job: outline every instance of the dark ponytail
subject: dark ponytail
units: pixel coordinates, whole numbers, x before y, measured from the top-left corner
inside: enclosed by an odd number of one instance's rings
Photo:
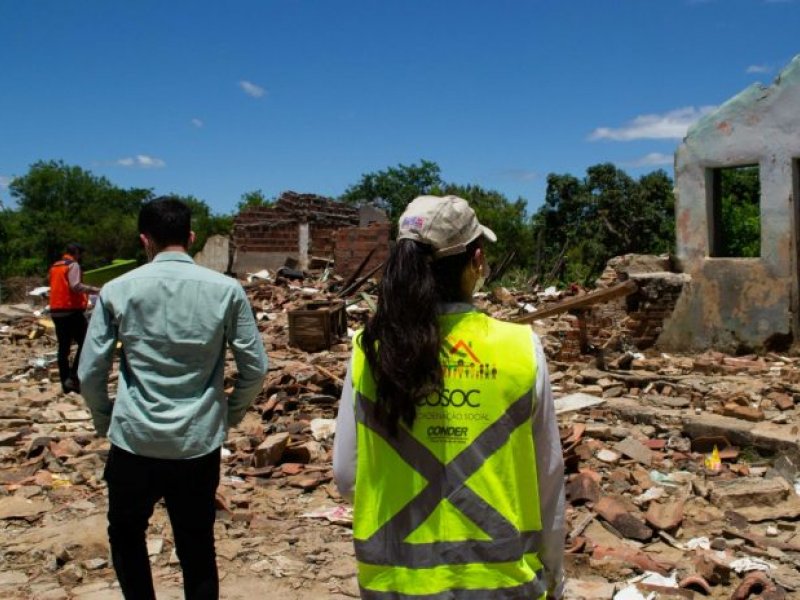
[[[439,356],[441,341],[438,321],[439,303],[465,300],[460,289],[461,275],[478,242],[469,245],[467,252],[434,261],[432,250],[429,246],[407,239],[397,241],[389,256],[379,287],[376,313],[366,324],[361,339],[361,346],[376,383],[378,412],[380,419],[394,436],[401,419],[409,428],[414,423],[417,402],[432,393],[440,391],[443,385],[443,373]]]

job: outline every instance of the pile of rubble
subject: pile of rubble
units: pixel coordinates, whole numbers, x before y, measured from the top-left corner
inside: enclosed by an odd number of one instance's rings
[[[711,352],[693,356],[669,356],[632,347],[611,330],[603,333],[593,355],[581,354],[572,334],[579,329],[574,315],[555,314],[533,323],[548,351],[567,468],[567,598],[789,598],[800,592],[799,432],[796,422],[800,385],[798,358],[778,355],[735,357]],[[258,400],[224,444],[222,481],[218,492],[217,543],[223,593],[231,597],[334,598],[358,597],[351,537],[351,513],[332,485],[331,456],[335,414],[351,348],[347,334],[320,352],[306,352],[289,343],[291,314],[311,303],[344,301],[348,334],[360,327],[375,305],[370,281],[340,298],[341,283],[322,270],[312,278],[258,277],[244,284],[269,353],[270,370]],[[96,437],[81,397],[59,392],[52,322],[25,305],[0,307],[0,468],[0,595],[7,598],[118,598],[105,535],[106,500],[102,472],[109,443]],[[165,510],[158,506],[148,533],[148,547],[160,597],[179,597],[180,574]],[[501,318],[519,318],[584,290],[516,292],[500,288],[477,299],[480,307]]]

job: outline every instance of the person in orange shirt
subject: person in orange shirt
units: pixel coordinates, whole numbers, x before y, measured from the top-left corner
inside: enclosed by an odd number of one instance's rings
[[[55,325],[58,348],[58,366],[62,389],[65,394],[72,392],[80,393],[80,385],[77,373],[81,351],[88,326],[85,311],[88,305],[88,294],[98,293],[99,289],[82,283],[82,272],[80,264],[84,248],[78,243],[71,243],[66,246],[63,256],[51,266],[49,273],[50,289],[50,313]],[[70,365],[70,352],[73,341],[78,345],[73,361]]]

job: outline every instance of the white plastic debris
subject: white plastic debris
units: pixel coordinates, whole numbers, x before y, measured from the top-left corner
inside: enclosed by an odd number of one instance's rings
[[[222,459],[226,459],[232,456],[232,452],[226,448],[222,446],[221,453],[221,457]]]
[[[655,592],[644,593],[635,585],[638,583],[657,586],[665,588],[678,588],[677,573],[673,573],[667,577],[654,572],[647,571],[642,575],[629,580],[629,584],[614,595],[614,600],[654,600],[658,597]]]
[[[535,312],[536,308],[535,306],[530,303],[527,303],[523,304],[522,309],[524,312],[529,313]]]
[[[634,498],[633,502],[638,505],[646,503],[663,497],[666,493],[665,489],[661,487],[656,486],[649,489],[645,492]]]
[[[685,544],[686,548],[692,550],[697,549],[710,550],[711,548],[710,541],[708,537],[698,537],[690,540]]]
[[[559,295],[559,293],[555,286],[551,286],[547,288],[546,288],[543,293],[539,294],[542,296],[547,297],[555,297]]]
[[[670,576],[663,576],[658,573],[647,571],[641,580],[641,583],[663,587],[672,588],[678,588],[677,573],[673,572]]]
[[[615,600],[655,600],[656,596],[655,592],[651,592],[645,595],[634,585],[629,585],[616,593],[613,598]]]
[[[740,574],[753,571],[763,571],[768,573],[773,570],[775,566],[761,559],[754,557],[744,557],[735,560],[730,563],[730,568]]]
[[[313,418],[310,423],[311,432],[314,439],[318,441],[324,441],[333,437],[335,433],[336,423],[334,419],[318,418]]]
[[[773,525],[771,525],[767,527],[765,532],[768,537],[776,537],[780,534],[778,528]]]
[[[46,286],[37,287],[28,292],[28,296],[41,297],[45,296],[49,294],[50,288]]]
[[[271,281],[272,277],[270,273],[266,268],[257,272],[247,274],[247,281],[252,282],[256,280],[260,280]]]

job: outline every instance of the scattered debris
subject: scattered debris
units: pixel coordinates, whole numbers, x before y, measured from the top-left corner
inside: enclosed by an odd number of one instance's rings
[[[567,470],[567,584],[564,598],[687,598],[704,594],[720,599],[757,592],[786,598],[800,590],[800,478],[800,432],[797,423],[800,392],[800,358],[776,354],[732,356],[712,351],[694,355],[666,355],[634,343],[624,305],[654,287],[633,273],[639,292],[583,307],[583,319],[560,311],[533,321],[548,357]],[[358,596],[352,545],[352,512],[332,484],[331,458],[337,406],[350,356],[352,332],[361,327],[375,306],[375,281],[370,274],[372,242],[347,278],[332,272],[326,260],[311,261],[300,282],[276,269],[257,273],[244,283],[270,356],[270,370],[257,401],[226,441],[218,497],[217,549],[223,582],[246,578],[290,582],[298,597],[335,598]],[[89,414],[80,396],[61,393],[55,360],[55,335],[46,318],[32,306],[0,305],[0,549],[4,560],[0,596],[10,584],[32,597],[59,598],[78,597],[76,590],[109,590],[114,580],[106,537],[103,471],[108,442],[95,438]],[[569,290],[504,288],[475,297],[479,308],[508,321],[589,295],[578,287]],[[157,582],[177,585],[181,578],[164,507],[158,506],[148,533],[148,548]],[[637,319],[653,331],[655,308],[645,318],[640,301]],[[229,362],[225,387],[232,385],[233,361]]]

